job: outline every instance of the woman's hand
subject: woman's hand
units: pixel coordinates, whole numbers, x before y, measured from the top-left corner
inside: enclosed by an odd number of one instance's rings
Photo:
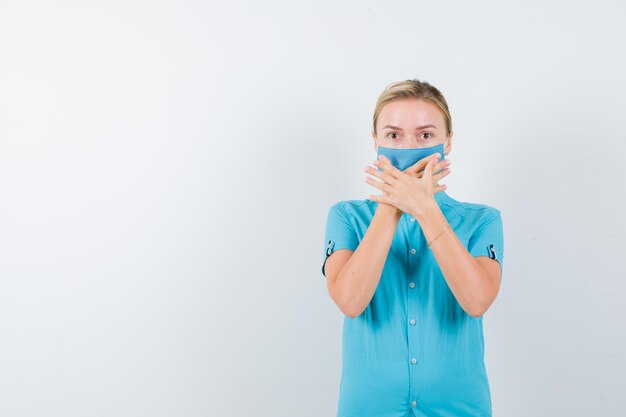
[[[443,159],[445,160],[438,161],[434,167],[433,182],[435,189],[439,186],[438,181],[450,173],[449,167],[452,162],[448,159]],[[413,176],[413,177],[420,178],[423,176],[424,169],[426,165],[431,158],[435,158],[436,159],[434,155],[430,155],[425,157],[403,171],[404,172]]]
[[[449,165],[449,161],[445,160],[437,162],[440,155],[437,153],[424,158],[402,172],[392,165],[384,155],[380,156],[373,164],[384,170],[382,172],[367,165],[365,171],[379,178],[382,182],[366,177],[365,181],[383,192],[382,196],[371,195],[369,199],[379,203],[391,205],[402,211],[417,217],[421,216],[434,202],[434,194],[446,189],[447,185],[438,185],[438,181],[450,172],[449,168],[443,169]],[[435,176],[433,171],[436,165],[438,172]]]

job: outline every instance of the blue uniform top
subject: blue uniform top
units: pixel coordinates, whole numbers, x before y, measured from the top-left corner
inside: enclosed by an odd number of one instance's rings
[[[484,361],[483,317],[473,317],[464,311],[450,290],[434,256],[428,247],[419,223],[410,215],[402,213],[376,290],[367,308],[357,317],[344,316],[342,347],[342,366],[337,417],[440,417],[492,416],[490,389]],[[503,254],[503,230],[500,210],[486,205],[457,201],[444,191],[434,194],[435,199],[455,234],[473,257],[486,256],[497,260],[502,268]],[[322,275],[327,257],[334,251],[340,249],[356,250],[371,221],[379,203],[367,199],[340,201],[331,206],[327,217]]]

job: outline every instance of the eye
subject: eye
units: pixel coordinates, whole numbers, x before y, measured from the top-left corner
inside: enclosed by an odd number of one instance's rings
[[[432,138],[432,134],[429,132],[425,132],[421,134],[424,135],[428,135],[430,136],[424,139],[428,139]]]
[[[396,137],[392,137],[390,138],[394,140],[397,139],[397,132],[391,132],[386,136],[389,137],[391,136],[389,135],[396,135]]]

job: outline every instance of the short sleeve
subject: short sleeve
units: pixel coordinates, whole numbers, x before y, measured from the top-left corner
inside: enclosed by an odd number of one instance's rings
[[[341,249],[349,249],[354,251],[358,247],[359,241],[356,233],[352,225],[343,213],[337,203],[330,208],[327,216],[325,232],[324,253],[322,267],[322,273],[325,277],[325,271],[324,269],[327,258],[336,250]]]
[[[501,213],[499,212],[488,220],[474,232],[469,241],[468,250],[473,257],[483,256],[487,256],[499,262],[501,269],[503,268],[504,247],[503,240],[503,227]]]

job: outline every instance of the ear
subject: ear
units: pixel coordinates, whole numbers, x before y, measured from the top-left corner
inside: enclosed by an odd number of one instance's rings
[[[377,151],[377,141],[376,134],[373,130],[372,133],[372,137],[374,144],[374,149],[376,153]]]
[[[446,145],[444,145],[444,154],[448,156],[452,148],[452,136],[454,135],[454,131],[451,131],[449,136],[446,142]]]

